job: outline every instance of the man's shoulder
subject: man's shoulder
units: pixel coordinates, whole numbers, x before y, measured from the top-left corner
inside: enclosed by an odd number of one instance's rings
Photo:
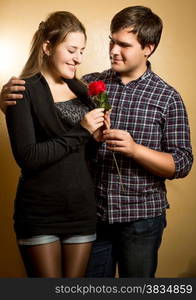
[[[179,92],[171,85],[158,75],[156,73],[152,72],[151,73],[152,75],[150,79],[151,81],[151,85],[155,85],[153,86],[156,87],[156,88],[161,90],[166,93],[170,93],[174,94],[179,95]]]
[[[149,80],[147,84],[147,89],[152,93],[154,98],[157,99],[159,99],[159,103],[161,103],[167,107],[167,105],[174,105],[178,104],[182,105],[183,101],[183,100],[179,92],[173,86],[168,83],[162,78],[160,76],[153,72],[151,72],[151,75]]]
[[[111,69],[107,69],[102,72],[95,72],[87,74],[86,73],[83,77],[82,75],[82,80],[88,83],[92,82],[93,81],[103,80],[103,81],[112,76],[113,75],[113,71]]]

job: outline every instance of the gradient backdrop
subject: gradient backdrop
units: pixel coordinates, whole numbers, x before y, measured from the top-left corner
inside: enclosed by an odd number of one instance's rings
[[[164,29],[160,45],[150,60],[154,71],[159,74],[162,78],[172,85],[181,93],[188,112],[190,122],[193,150],[194,151],[196,143],[196,68],[195,52],[196,42],[196,0],[190,0],[143,0],[139,1],[117,0],[108,1],[102,0],[97,1],[91,0],[76,0],[72,1],[64,0],[31,1],[21,0],[1,0],[0,5],[0,88],[13,75],[18,75],[27,58],[31,39],[40,22],[51,12],[59,10],[67,10],[73,13],[83,22],[87,29],[88,41],[83,64],[80,68],[78,75],[96,71],[101,71],[109,67],[108,50],[108,40],[110,20],[116,12],[128,6],[135,5],[141,5],[148,6],[163,19]],[[167,181],[168,195],[171,208],[168,212],[168,221],[159,255],[159,264],[156,277],[196,277],[196,223],[195,219],[196,205],[196,169],[194,164],[192,170],[188,177],[172,181]],[[12,226],[13,203],[19,170],[12,157],[5,124],[4,115],[0,112],[0,243],[0,277],[24,277],[25,273],[15,241],[15,237]]]

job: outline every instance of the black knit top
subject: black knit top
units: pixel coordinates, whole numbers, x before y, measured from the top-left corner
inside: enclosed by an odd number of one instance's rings
[[[92,104],[84,92],[80,87],[80,83],[75,80],[69,82],[69,86],[79,98],[60,103],[54,103],[48,84],[41,74],[38,74],[26,80],[26,89],[21,100],[14,106],[7,107],[6,119],[12,150],[16,161],[21,169],[21,174],[18,185],[15,202],[14,223],[17,238],[27,238],[35,235],[46,234],[60,234],[64,235],[85,234],[91,234],[95,232],[96,212],[93,183],[90,175],[86,158],[86,148],[91,154],[91,136],[88,131],[81,126],[79,122],[83,115],[92,108]]]

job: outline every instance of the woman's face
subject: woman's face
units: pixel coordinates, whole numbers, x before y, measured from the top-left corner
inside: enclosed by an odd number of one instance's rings
[[[84,34],[81,32],[71,32],[67,34],[67,35],[63,42],[62,42],[53,49],[50,50],[49,57],[50,69],[52,68],[53,73],[54,73],[58,76],[70,79],[74,77],[77,68],[80,63],[81,65],[84,50],[85,48],[86,40]]]

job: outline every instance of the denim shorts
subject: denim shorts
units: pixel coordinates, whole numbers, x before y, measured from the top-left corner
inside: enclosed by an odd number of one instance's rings
[[[91,234],[89,235],[75,235],[67,237],[65,237],[54,235],[40,235],[34,236],[30,238],[20,239],[17,241],[20,246],[25,245],[29,246],[45,244],[54,242],[59,240],[62,244],[71,244],[84,243],[91,242],[95,240],[96,240],[96,234]]]

